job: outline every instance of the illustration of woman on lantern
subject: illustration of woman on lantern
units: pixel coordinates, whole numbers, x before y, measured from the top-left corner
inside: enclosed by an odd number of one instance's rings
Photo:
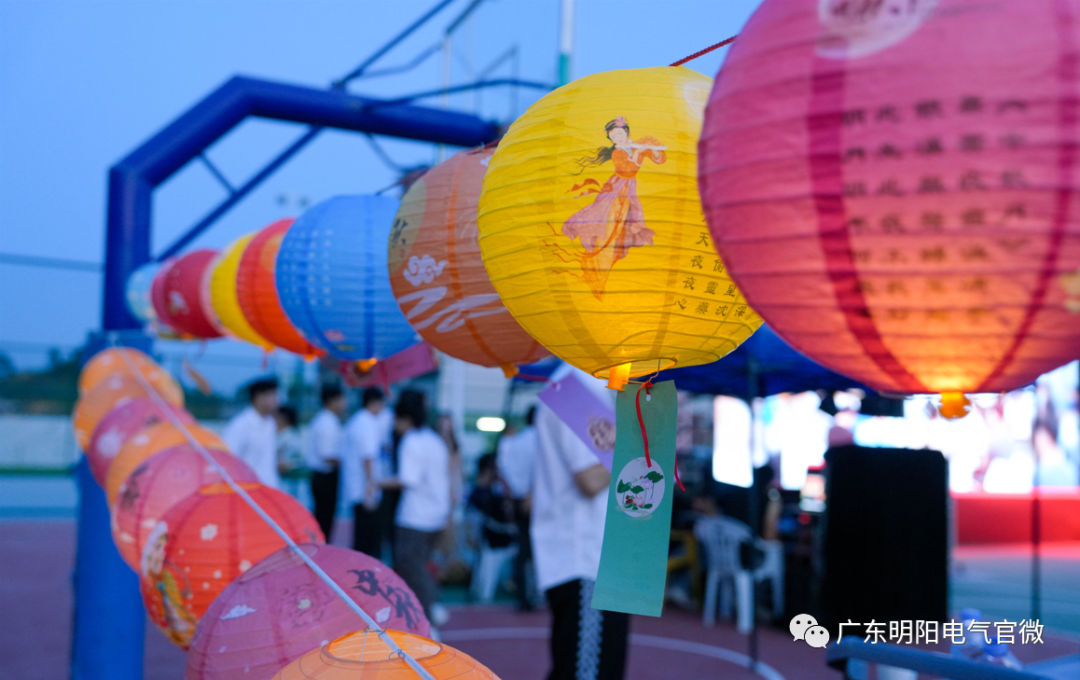
[[[160,610],[151,613],[152,617],[165,626],[167,636],[176,644],[187,645],[190,641],[197,623],[194,616],[188,611],[185,600],[191,597],[190,586],[185,581],[182,585],[177,579],[178,570],[176,566],[166,560],[165,555],[168,539],[168,528],[165,522],[159,522],[147,536],[140,564],[142,574],[148,586],[158,591],[160,598]]]
[[[652,136],[631,140],[628,122],[620,116],[604,125],[611,146],[600,147],[594,156],[578,159],[579,174],[588,168],[612,161],[615,173],[601,186],[597,179],[590,178],[572,187],[569,192],[580,192],[578,196],[597,195],[592,203],[574,214],[563,223],[562,234],[573,240],[578,238],[581,248],[572,252],[557,246],[567,257],[561,256],[564,261],[575,261],[580,263],[583,278],[597,299],[602,301],[609,273],[616,262],[626,257],[630,248],[652,245],[655,232],[646,226],[642,205],[637,195],[637,174],[647,158],[657,165],[666,162],[666,147]]]

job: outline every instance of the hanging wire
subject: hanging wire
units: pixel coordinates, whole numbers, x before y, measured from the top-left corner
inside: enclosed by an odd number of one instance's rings
[[[715,50],[732,43],[738,36],[736,35],[698,51],[672,63],[670,66],[679,66]]]
[[[370,145],[381,161],[393,170],[399,173],[405,173],[413,168],[402,165],[393,160],[387,152],[382,147],[371,133],[363,133]]]
[[[145,391],[188,442],[214,469],[230,488],[284,541],[294,554],[298,557],[351,609],[363,619],[370,630],[374,631],[393,653],[399,656],[424,680],[435,680],[433,676],[412,657],[408,654],[316,563],[299,546],[232,477],[228,472],[203,446],[192,434],[184,422],[180,420],[154,387],[138,369],[126,352],[120,352],[121,357],[131,373],[140,383]],[[117,348],[116,333],[109,333],[109,345]]]

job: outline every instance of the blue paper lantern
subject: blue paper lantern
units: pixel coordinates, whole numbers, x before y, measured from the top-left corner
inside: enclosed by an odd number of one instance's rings
[[[399,204],[399,200],[381,196],[340,196],[317,204],[298,218],[285,235],[276,262],[276,282],[279,298],[289,319],[309,341],[336,357],[352,360],[383,359],[419,341],[394,298],[389,278],[387,243]]]
[[[162,266],[160,262],[149,262],[136,269],[128,278],[125,288],[125,297],[127,306],[132,315],[145,324],[158,320],[158,317],[152,302],[151,291],[154,279],[156,275]]]

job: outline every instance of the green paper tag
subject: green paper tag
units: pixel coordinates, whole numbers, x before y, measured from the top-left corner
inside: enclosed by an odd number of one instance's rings
[[[649,400],[642,389],[640,396],[641,415],[648,435],[651,468],[646,464],[643,439],[635,402],[638,386],[631,385],[616,397],[617,423],[611,482],[600,565],[591,605],[597,609],[660,617],[663,607],[671,523],[677,423],[677,397],[674,382],[668,381],[652,386]]]

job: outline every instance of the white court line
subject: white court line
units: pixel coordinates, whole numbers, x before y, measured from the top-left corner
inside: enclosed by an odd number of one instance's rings
[[[753,667],[750,657],[721,647],[695,642],[642,634],[630,634],[631,644],[690,654],[695,654],[725,661],[753,671],[767,680],[785,680],[784,676],[770,666],[760,661]],[[519,628],[490,628],[441,631],[442,640],[449,642],[512,639],[549,639],[549,631],[546,627]]]

